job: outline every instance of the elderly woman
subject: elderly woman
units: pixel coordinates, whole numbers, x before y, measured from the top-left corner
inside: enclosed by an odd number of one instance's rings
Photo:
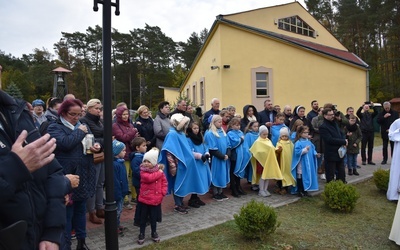
[[[169,117],[170,111],[170,107],[169,102],[163,101],[158,106],[158,112],[156,117],[154,120],[153,128],[155,136],[156,136],[156,147],[161,150],[164,140],[169,131],[170,127],[171,127]]]
[[[89,198],[87,202],[87,209],[89,213],[89,221],[95,224],[102,224],[102,221],[98,218],[104,218],[103,193],[103,189],[105,177],[104,162],[95,163],[94,167],[96,171],[96,177],[95,175],[96,184],[96,188],[95,195]],[[96,141],[102,145],[104,141],[103,137],[104,129],[103,124],[100,118],[100,114],[102,109],[102,102],[98,99],[90,99],[87,104],[87,111],[85,115],[80,120],[80,122],[87,125],[93,134]]]
[[[71,236],[72,224],[75,230],[78,242],[77,249],[88,249],[85,242],[86,234],[86,202],[88,198],[94,195],[96,181],[95,178],[95,169],[93,166],[93,153],[101,152],[100,144],[96,143],[91,147],[86,141],[86,135],[91,133],[90,128],[79,121],[82,111],[82,102],[77,99],[64,101],[58,110],[59,118],[56,122],[51,123],[48,128],[48,133],[57,140],[57,146],[54,152],[56,158],[62,166],[64,174],[75,174],[79,176],[80,182],[79,186],[72,192],[70,196],[72,200],[67,206],[65,234],[66,248],[71,247]]]
[[[122,105],[116,109],[116,122],[112,126],[112,133],[115,139],[124,143],[126,148],[126,153],[124,158],[125,162],[124,162],[127,174],[127,178],[130,180],[132,175],[132,171],[130,167],[129,155],[132,151],[131,142],[135,137],[139,136],[138,130],[135,128],[129,120],[129,111],[126,106]],[[127,195],[124,200],[124,207],[130,210],[133,208],[129,203],[129,198]],[[130,181],[130,190],[132,195],[132,199],[136,199],[136,192]]]
[[[153,147],[155,147],[156,138],[154,133],[153,124],[153,120],[150,114],[149,108],[147,106],[143,105],[138,108],[137,112],[138,112],[139,116],[136,120],[135,125],[139,132],[141,136],[145,138],[147,142],[147,150],[149,150]]]

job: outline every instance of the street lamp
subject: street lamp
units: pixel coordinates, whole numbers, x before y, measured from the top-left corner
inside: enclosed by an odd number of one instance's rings
[[[53,97],[56,97],[60,99],[63,99],[66,94],[68,94],[68,87],[65,76],[66,76],[67,73],[71,73],[72,71],[69,70],[61,67],[59,67],[51,71],[54,72],[54,78],[53,93]]]

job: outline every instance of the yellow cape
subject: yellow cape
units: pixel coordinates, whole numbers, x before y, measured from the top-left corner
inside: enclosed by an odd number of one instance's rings
[[[282,151],[280,155],[279,164],[281,170],[282,176],[283,174],[282,186],[286,187],[287,186],[295,186],[296,183],[294,178],[291,172],[291,168],[293,152],[294,147],[293,143],[289,140],[285,141],[279,140],[276,147],[277,149],[280,145],[282,147]]]
[[[268,138],[264,139],[259,137],[253,144],[249,151],[252,153],[252,158],[251,160],[253,168],[253,176],[252,183],[254,184],[259,182],[260,177],[257,173],[256,168],[256,160],[263,166],[263,171],[261,175],[261,179],[271,179],[282,180],[283,178],[277,160],[274,147],[272,143]]]

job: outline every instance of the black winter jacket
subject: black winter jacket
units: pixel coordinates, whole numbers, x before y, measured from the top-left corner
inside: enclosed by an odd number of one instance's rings
[[[325,147],[324,152],[324,159],[327,161],[340,161],[343,159],[339,157],[338,150],[342,145],[346,145],[345,137],[343,133],[341,132],[339,127],[335,121],[329,121],[325,119],[324,120],[324,121],[320,127],[319,128],[320,136],[323,141]]]
[[[32,117],[24,101],[14,99],[1,90],[0,92],[0,110],[3,115],[1,119],[1,123],[4,129],[0,129],[0,228],[6,227],[18,221],[23,220],[28,223],[27,231],[24,239],[18,236],[14,239],[10,239],[21,243],[21,249],[38,249],[39,243],[45,240],[59,244],[65,225],[65,208],[64,203],[65,181],[61,165],[55,160],[31,174],[22,161],[17,155],[10,151],[16,139],[23,130],[27,130],[29,134],[26,141],[29,143],[39,138],[40,134],[35,127]]]
[[[92,114],[88,113],[86,113],[86,115],[80,119],[80,122],[89,126],[89,128],[94,136],[96,140],[96,142],[100,143],[103,148],[104,138],[104,128],[103,124],[100,119],[100,116],[96,116]]]

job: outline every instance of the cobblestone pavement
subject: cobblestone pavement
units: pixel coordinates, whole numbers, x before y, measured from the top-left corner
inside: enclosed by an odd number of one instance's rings
[[[188,214],[184,215],[178,214],[173,212],[173,200],[171,196],[164,197],[163,206],[163,214],[162,223],[157,224],[157,231],[162,241],[178,236],[217,225],[233,219],[233,215],[238,212],[242,206],[253,199],[264,202],[264,203],[273,207],[278,207],[295,202],[299,199],[297,196],[288,194],[284,195],[272,194],[273,183],[270,183],[270,190],[272,196],[265,198],[258,196],[256,192],[250,190],[250,185],[242,181],[242,185],[248,194],[237,198],[230,196],[230,192],[227,188],[224,192],[229,198],[229,200],[219,202],[212,200],[210,193],[200,197],[207,205],[199,208],[191,208]],[[139,232],[139,228],[133,226],[133,221],[134,209],[132,210],[124,210],[121,219],[121,225],[128,228],[123,237],[119,237],[119,249],[134,249],[140,247],[136,242]],[[382,158],[381,147],[375,147],[373,159],[376,164],[375,166],[369,165],[361,165],[361,169],[358,170],[360,176],[346,176],[347,183],[356,183],[371,178],[375,170],[381,168],[388,169],[390,166],[390,162],[385,165],[380,165]],[[93,250],[98,249],[105,249],[104,225],[94,225],[88,222],[87,238],[86,242],[89,248]],[[143,246],[149,244],[153,244],[150,235],[150,227],[146,227],[146,240]],[[312,195],[316,195],[322,192],[326,182],[319,179],[320,191],[312,192]],[[189,197],[185,197],[186,202]]]

